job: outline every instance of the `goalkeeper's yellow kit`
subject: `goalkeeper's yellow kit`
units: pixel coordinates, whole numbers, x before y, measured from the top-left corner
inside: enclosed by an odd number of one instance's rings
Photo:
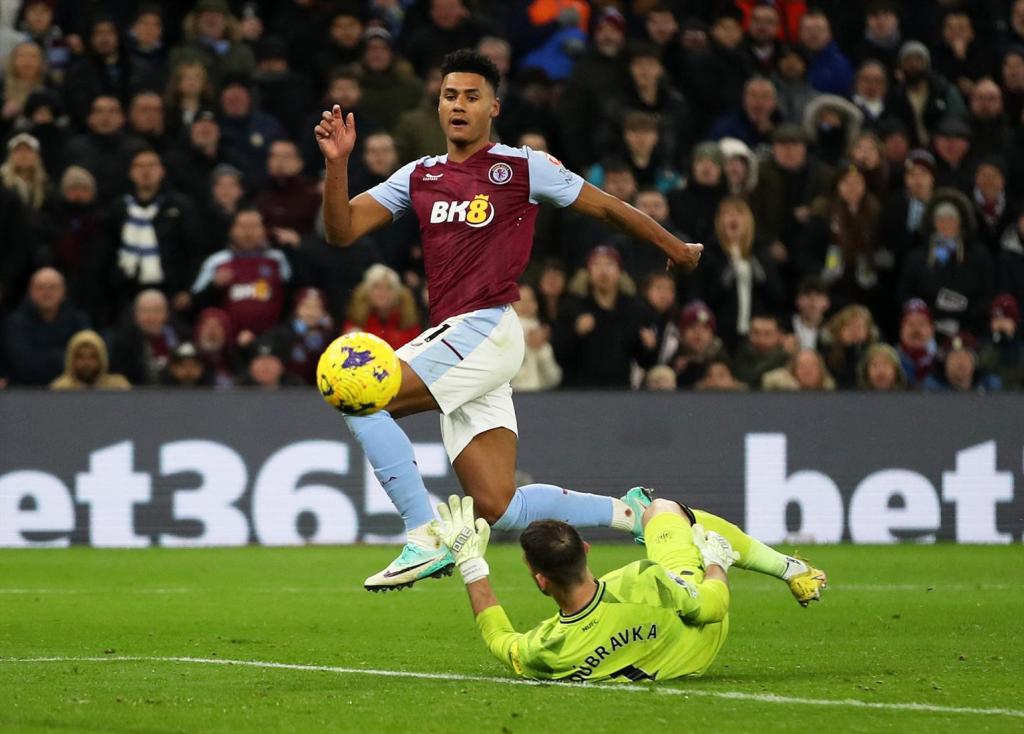
[[[490,651],[517,674],[529,678],[576,681],[667,679],[704,673],[725,642],[728,629],[729,588],[720,580],[705,580],[700,555],[693,543],[690,525],[680,516],[668,513],[655,516],[645,528],[648,559],[629,564],[600,578],[595,594],[585,608],[569,617],[559,613],[526,633],[516,633],[502,607],[488,607],[477,616],[477,624]]]

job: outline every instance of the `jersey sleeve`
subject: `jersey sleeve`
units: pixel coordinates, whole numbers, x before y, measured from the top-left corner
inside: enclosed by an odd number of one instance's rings
[[[515,631],[504,609],[500,605],[487,608],[477,615],[476,622],[484,641],[492,655],[509,668],[517,675],[522,676],[524,672],[519,655],[519,644],[523,636]]]
[[[545,153],[526,148],[530,186],[530,201],[534,203],[540,202],[551,204],[557,207],[566,207],[576,202],[584,183],[584,179],[568,169],[556,158]]]
[[[366,193],[391,212],[394,220],[400,217],[411,207],[410,180],[412,173],[419,161],[418,160],[409,163],[401,167],[386,180],[369,189]]]

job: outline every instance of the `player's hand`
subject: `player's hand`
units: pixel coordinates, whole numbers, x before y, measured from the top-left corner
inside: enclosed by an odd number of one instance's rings
[[[340,105],[334,105],[331,111],[323,111],[321,120],[313,130],[319,147],[326,160],[335,161],[347,158],[354,148],[356,137],[356,131],[354,114],[350,112],[343,117]]]
[[[705,569],[712,565],[716,565],[726,572],[732,564],[740,558],[740,554],[734,550],[727,540],[717,532],[711,531],[705,531],[704,527],[699,523],[692,526],[693,539],[695,545],[701,553]]]
[[[490,536],[490,527],[484,519],[474,519],[473,502],[472,497],[451,495],[447,504],[441,504],[437,506],[440,522],[435,522],[433,527],[435,532],[444,544],[451,550],[464,581],[467,585],[488,576],[489,568],[484,556]]]
[[[696,268],[704,248],[702,244],[696,243],[687,243],[677,240],[670,245],[667,251],[668,257],[668,269],[675,267],[685,272],[690,272]]]

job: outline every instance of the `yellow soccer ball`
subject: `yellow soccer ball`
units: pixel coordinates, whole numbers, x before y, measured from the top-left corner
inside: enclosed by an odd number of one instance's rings
[[[317,369],[317,384],[323,398],[329,405],[348,415],[363,416],[372,414],[386,407],[398,392],[401,384],[401,370],[400,361],[394,349],[380,337],[364,332],[354,332],[343,335],[332,342],[319,358]]]

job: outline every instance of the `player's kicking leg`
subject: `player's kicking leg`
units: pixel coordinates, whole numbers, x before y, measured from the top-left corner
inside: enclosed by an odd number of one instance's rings
[[[428,529],[434,515],[427,491],[415,461],[412,443],[396,422],[397,418],[438,409],[437,403],[419,376],[403,361],[400,393],[387,405],[387,410],[365,417],[346,416],[345,420],[367,457],[378,480],[403,518],[408,540],[398,557],[384,569],[366,579],[363,586],[372,592],[406,588],[423,578],[451,575],[454,562],[449,552]]]

